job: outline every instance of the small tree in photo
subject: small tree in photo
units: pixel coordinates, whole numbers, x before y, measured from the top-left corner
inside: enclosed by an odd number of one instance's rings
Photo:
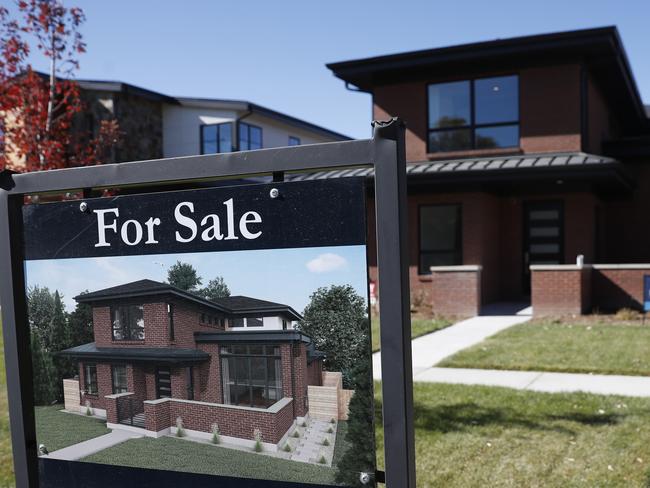
[[[223,277],[219,276],[208,282],[207,286],[200,290],[200,295],[205,298],[212,301],[221,298],[229,297],[231,294],[230,290]]]
[[[33,375],[34,403],[37,405],[49,405],[56,401],[57,397],[57,393],[56,384],[57,380],[55,368],[50,355],[43,347],[39,334],[32,333],[30,342],[32,359]]]
[[[216,444],[220,444],[220,433],[218,425],[219,424],[213,423],[211,427],[212,435],[212,443],[216,445]]]
[[[319,288],[311,295],[309,304],[304,310],[303,319],[298,325],[298,329],[313,339],[317,350],[324,352],[326,356],[326,369],[330,371],[341,371],[343,378],[344,387],[350,387],[350,371],[356,362],[370,360],[368,345],[369,328],[367,318],[366,301],[349,285],[334,285]]]
[[[202,284],[202,280],[194,267],[191,264],[178,261],[168,269],[168,273],[167,280],[169,284],[183,290],[193,292],[198,291],[198,287]]]
[[[185,437],[186,435],[182,418],[179,415],[176,420],[176,437]]]
[[[260,429],[257,427],[254,431],[254,440],[255,442],[254,447],[254,451],[259,453],[263,451],[262,437],[262,433]]]

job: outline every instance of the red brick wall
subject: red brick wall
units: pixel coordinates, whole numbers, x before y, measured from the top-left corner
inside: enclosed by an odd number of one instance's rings
[[[587,283],[590,275],[590,270],[572,267],[564,270],[532,270],[532,287],[531,291],[533,312],[535,316],[554,315],[578,315],[586,311],[587,305],[584,301],[590,287]]]
[[[318,359],[308,364],[307,369],[307,384],[313,386],[322,386],[322,370],[323,372],[322,364],[322,360]]]
[[[481,302],[481,271],[434,271],[431,276],[432,302],[432,309],[434,314],[443,315],[474,316],[480,312]]]
[[[596,265],[593,271],[593,301],[594,307],[602,311],[609,312],[617,311],[622,308],[629,308],[641,310],[643,306],[643,283],[644,275],[650,275],[650,266],[644,269],[612,269],[600,268]]]
[[[85,406],[86,400],[90,401],[92,408],[106,409],[105,402],[105,395],[112,395],[112,380],[111,367],[109,364],[101,363],[95,363],[97,368],[98,395],[87,395],[81,394],[81,404]],[[82,391],[85,387],[84,368],[84,362],[79,362],[79,374],[80,388]]]
[[[200,343],[196,345],[200,350],[210,354],[210,359],[197,365],[195,375],[195,395],[195,399],[207,402],[218,403],[223,403],[221,365],[218,344],[212,343]]]
[[[293,359],[294,363],[294,370],[295,392],[294,398],[295,416],[305,416],[308,410],[307,403],[307,368],[306,345],[303,343],[299,343],[293,345],[294,355]]]
[[[144,403],[145,425],[147,430],[155,432],[159,432],[172,426],[170,411],[171,411],[171,402],[167,401],[165,401],[154,404]]]

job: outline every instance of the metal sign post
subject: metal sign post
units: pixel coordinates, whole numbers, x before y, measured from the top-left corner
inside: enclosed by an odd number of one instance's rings
[[[372,168],[375,174],[374,183],[378,262],[381,303],[380,317],[383,382],[383,416],[385,443],[386,484],[393,488],[415,488],[415,461],[413,428],[410,305],[407,252],[406,181],[404,126],[397,118],[385,123],[375,123],[372,139],[222,154],[206,155],[68,169],[26,174],[0,173],[0,301],[2,309],[10,416],[17,487],[39,487],[39,463],[35,432],[31,361],[23,263],[26,251],[24,239],[23,216],[30,209],[23,204],[26,195],[112,188],[126,189],[145,188],[147,192],[164,191],[180,183],[191,185],[204,181],[273,175],[275,181],[283,174],[333,170],[354,174],[360,168]],[[120,467],[80,463],[88,478],[119,472]],[[240,479],[236,486],[261,486],[258,480]],[[284,486],[277,482],[265,482],[265,486]]]

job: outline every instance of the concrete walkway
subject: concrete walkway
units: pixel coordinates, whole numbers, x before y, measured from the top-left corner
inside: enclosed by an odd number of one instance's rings
[[[544,372],[446,368],[439,368],[433,367],[414,375],[414,382],[428,382],[506,387],[523,390],[558,393],[563,392],[581,392],[608,395],[617,395],[637,397],[650,397],[650,377],[614,375],[580,374]]]
[[[484,310],[487,315],[477,316],[457,323],[439,331],[416,338],[412,342],[412,360],[414,376],[430,368],[445,358],[482,341],[486,338],[514,325],[531,320],[530,309],[523,306],[517,307],[510,304],[497,304]],[[381,380],[381,352],[373,354],[373,375],[376,380]],[[499,314],[503,312],[516,312],[511,315]]]
[[[93,454],[131,439],[144,437],[139,434],[122,430],[114,430],[109,433],[53,452],[44,457],[61,460],[74,461]]]

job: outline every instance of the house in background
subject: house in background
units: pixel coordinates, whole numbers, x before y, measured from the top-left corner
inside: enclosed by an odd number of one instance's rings
[[[285,442],[292,428],[310,416],[326,415],[325,420],[339,417],[337,412],[319,410],[318,399],[310,406],[309,394],[319,395],[324,378],[327,384],[335,373],[323,372],[323,354],[316,350],[310,338],[296,330],[295,324],[302,317],[289,306],[242,296],[233,296],[210,301],[167,284],[149,280],[143,280],[80,295],[74,299],[92,307],[95,342],[68,349],[59,353],[78,362],[79,380],[64,380],[67,410],[85,413],[89,407],[93,414],[105,418],[109,428],[132,428],[153,437],[174,433],[177,419],[181,417],[185,429],[194,436],[210,438],[213,424],[217,424],[225,443],[249,446],[254,445],[254,430],[259,429],[267,449],[275,450]]]
[[[593,309],[641,308],[643,301],[643,277],[650,272],[650,228],[647,224],[650,205],[650,119],[642,102],[621,40],[615,26],[491,41],[328,64],[333,73],[348,84],[372,95],[374,119],[383,120],[396,115],[406,122],[411,289],[414,303],[424,303],[440,314],[474,315],[489,302],[532,300],[534,314],[581,313]],[[345,171],[315,175],[319,178],[346,176]],[[371,276],[376,279],[375,258],[371,252]]]

